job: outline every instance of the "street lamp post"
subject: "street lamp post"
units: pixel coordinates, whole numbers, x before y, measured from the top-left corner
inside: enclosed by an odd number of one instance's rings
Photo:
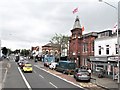
[[[119,28],[120,24],[119,26],[120,22],[119,24],[120,18],[119,17],[120,13],[119,9],[120,11],[120,0],[118,3],[118,25],[117,34],[118,46],[118,58],[119,56],[118,61],[118,86],[119,90],[120,90],[120,61],[119,63],[120,59],[120,46],[119,43],[120,45],[119,36]]]
[[[1,38],[0,40],[0,60],[1,58]]]
[[[103,2],[108,5],[112,7],[117,10],[117,7],[114,6],[110,4],[109,3],[102,0],[99,0],[99,2]]]
[[[120,90],[120,67],[119,69],[120,63],[119,64],[120,54],[120,48],[119,50],[120,45],[118,44],[120,44],[119,39],[119,30],[120,24],[119,26],[120,22],[119,24],[120,17],[119,19],[120,11],[119,12],[120,8],[120,0],[118,3],[118,8],[112,5],[107,2],[100,0],[99,1],[99,2],[103,2],[108,5],[112,7],[117,10],[118,16],[118,23],[117,34],[117,38],[118,50],[118,63],[117,61],[118,65],[118,90]]]

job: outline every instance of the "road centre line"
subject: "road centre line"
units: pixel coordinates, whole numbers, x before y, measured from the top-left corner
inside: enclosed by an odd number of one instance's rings
[[[48,83],[51,84],[53,87],[58,88],[58,87],[51,82]]]
[[[34,73],[38,73],[35,71],[34,69]]]
[[[18,68],[18,69],[25,83],[29,90],[33,90],[32,89],[30,85],[23,74],[19,67]]]
[[[54,76],[58,78],[71,84],[80,88],[84,88],[83,87],[72,82],[60,77],[61,76],[58,76],[44,69],[39,67],[36,65],[33,66],[38,67],[36,68],[40,69]]]
[[[40,77],[43,78],[45,78],[43,76],[39,74]]]

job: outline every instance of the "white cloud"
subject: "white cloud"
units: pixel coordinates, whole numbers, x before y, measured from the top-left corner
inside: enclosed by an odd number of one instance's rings
[[[8,47],[12,49],[21,48],[29,48],[33,45],[43,45],[49,42],[52,37],[55,33],[69,35],[72,33],[70,31],[73,27],[74,21],[77,14],[79,16],[81,25],[85,27],[85,33],[93,31],[100,31],[105,29],[106,28],[112,28],[116,22],[117,21],[117,17],[116,10],[115,10],[109,6],[102,3],[98,2],[98,0],[72,0],[1,0],[0,7],[0,27],[2,42],[2,46],[4,46]],[[79,8],[79,12],[76,14],[72,14],[72,10],[77,7]],[[107,1],[116,6],[118,1],[116,0],[116,2],[113,2]]]

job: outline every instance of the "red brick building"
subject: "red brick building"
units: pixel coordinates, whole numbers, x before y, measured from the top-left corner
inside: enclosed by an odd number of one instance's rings
[[[47,44],[43,46],[42,47],[42,53],[45,54],[50,54],[54,55],[59,53],[60,50],[59,49],[57,44],[47,43],[49,44]]]
[[[79,48],[81,53],[80,54],[80,66],[86,66],[90,68],[91,67],[90,56],[94,56],[94,41],[97,37],[97,33],[96,32],[92,32],[87,34],[85,34],[81,36],[83,37],[79,38],[80,42],[79,44],[80,48]]]
[[[72,34],[69,41],[69,59],[75,61],[79,66],[80,63],[78,59],[80,59],[79,56],[80,58],[79,54],[80,56],[80,48],[79,44],[80,42],[79,38],[83,37],[82,36],[82,29],[80,24],[79,19],[77,16],[72,30],[71,31]]]
[[[96,32],[92,32],[84,35],[82,35],[82,28],[80,24],[80,22],[78,16],[77,16],[72,30],[71,31],[72,34],[69,41],[69,53],[68,55],[70,56],[68,56],[70,60],[72,60],[77,63],[78,67],[82,66],[86,66],[90,67],[89,56],[93,56],[94,54],[94,40],[97,36],[97,33]]]

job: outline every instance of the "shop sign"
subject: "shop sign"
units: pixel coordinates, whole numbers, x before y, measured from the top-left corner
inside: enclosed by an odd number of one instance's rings
[[[118,59],[118,57],[110,57],[109,56],[108,61],[117,61]]]

